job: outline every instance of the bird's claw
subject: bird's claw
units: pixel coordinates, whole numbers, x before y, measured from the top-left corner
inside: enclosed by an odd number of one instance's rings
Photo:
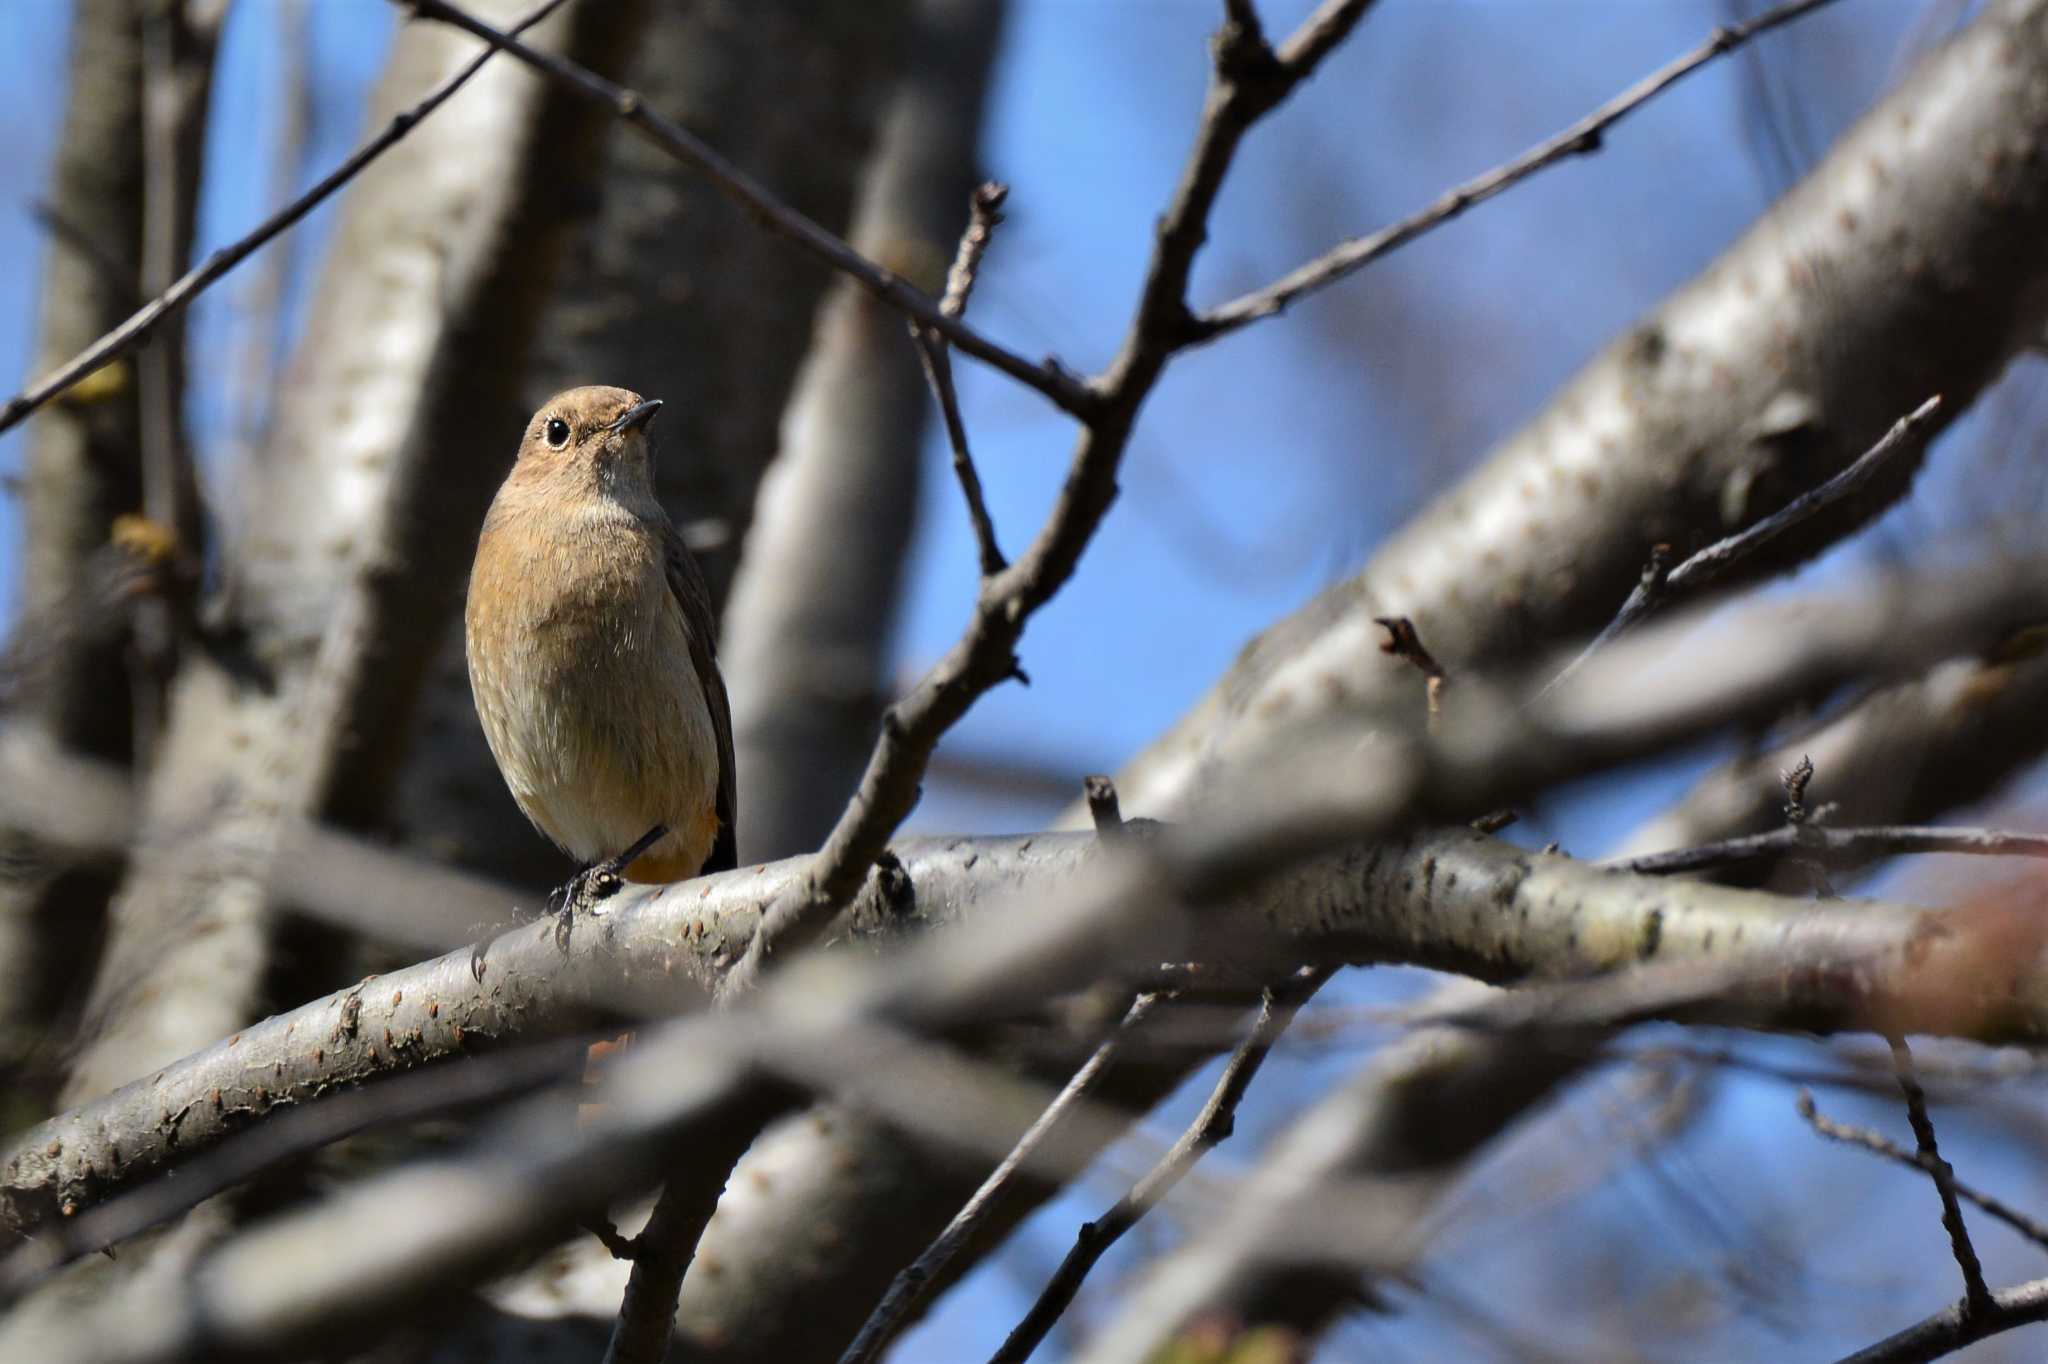
[[[620,874],[621,869],[615,860],[588,867],[550,893],[547,910],[556,918],[555,940],[559,950],[565,953],[569,950],[575,917],[580,912],[589,911],[618,892],[624,883]]]

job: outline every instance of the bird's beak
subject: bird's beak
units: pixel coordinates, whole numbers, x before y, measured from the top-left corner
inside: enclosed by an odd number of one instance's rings
[[[664,405],[660,399],[644,400],[630,408],[611,424],[611,430],[618,432],[630,431],[645,427]]]

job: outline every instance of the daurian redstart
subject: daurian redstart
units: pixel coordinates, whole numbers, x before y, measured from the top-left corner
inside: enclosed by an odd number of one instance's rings
[[[471,576],[465,616],[467,661],[475,704],[491,750],[521,810],[543,833],[586,866],[617,860],[659,825],[662,836],[617,871],[632,882],[670,882],[736,866],[734,753],[727,693],[715,657],[712,609],[701,572],[653,491],[648,427],[662,403],[613,387],[582,387],[551,398],[529,421],[514,465],[486,515]]]

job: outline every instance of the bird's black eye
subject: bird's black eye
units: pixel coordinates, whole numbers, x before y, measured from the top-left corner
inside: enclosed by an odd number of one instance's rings
[[[550,418],[544,429],[545,437],[550,446],[558,449],[565,445],[570,435],[570,426],[561,418]]]

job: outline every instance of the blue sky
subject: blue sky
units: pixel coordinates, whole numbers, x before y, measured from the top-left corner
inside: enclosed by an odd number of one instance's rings
[[[1619,329],[1702,266],[1770,203],[1925,42],[1923,7],[1900,0],[1846,0],[1734,61],[1719,62],[1623,124],[1599,154],[1547,173],[1288,314],[1177,361],[1146,410],[1128,458],[1122,498],[1072,583],[1029,627],[1020,655],[1034,682],[988,696],[955,732],[961,751],[1014,757],[1074,775],[1113,768],[1199,697],[1251,635],[1351,568],[1444,482],[1471,466]],[[1305,91],[1250,138],[1218,208],[1195,290],[1204,302],[1265,282],[1337,239],[1382,225],[1568,123],[1733,17],[1739,0],[1386,0]],[[1009,213],[974,298],[976,324],[1027,353],[1051,351],[1081,369],[1102,365],[1120,341],[1151,239],[1198,114],[1215,0],[1017,0],[992,99],[984,168],[1012,185]],[[1779,1082],[1734,1076],[1661,1168],[1621,1167],[1599,1196],[1569,1210],[1611,1239],[1648,1238],[1649,1258],[1697,1256],[1704,1276],[1730,1274],[1716,1236],[1755,1246],[1782,1234],[1769,1187],[1810,1213],[1817,1202],[1843,1220],[1841,1259],[1810,1291],[1845,1321],[1929,1311],[1954,1290],[1939,1274],[1918,1274],[1899,1299],[1885,1258],[1932,1230],[1932,1194],[1862,1158],[1816,1149]],[[62,106],[66,0],[8,0],[0,14],[16,95],[0,105],[12,171],[0,186],[0,375],[27,377],[42,240],[27,208],[44,183]],[[222,54],[202,216],[202,251],[238,236],[274,203],[265,138],[284,108],[281,0],[240,0]],[[1084,1218],[1115,1196],[1131,1164],[1112,1155],[1102,1175],[1056,1203],[906,1342],[901,1359],[948,1360],[986,1355]],[[960,389],[992,510],[1010,546],[1034,529],[1064,475],[1072,429],[1033,395],[963,360]],[[362,100],[394,27],[393,8],[373,0],[312,0],[305,90],[313,118],[301,183],[336,162],[359,137]],[[935,444],[897,648],[900,670],[919,672],[950,646],[974,592],[972,537]],[[1504,1289],[1495,1313],[1565,1349],[1578,1255],[1530,1256],[1535,1237],[1606,1245],[1541,1208],[1515,1214],[1522,1250],[1469,1237],[1454,1248]],[[1593,852],[1680,790],[1705,753],[1577,790],[1528,831]],[[235,276],[195,308],[192,417],[214,478],[228,477],[229,369],[241,345]],[[1362,1054],[1353,1044],[1284,1053],[1258,1089],[1226,1167]],[[1398,1320],[1347,1326],[1328,1357],[1419,1357],[1470,1334],[1455,1312],[1425,1304]],[[934,788],[915,824],[958,830],[1036,826],[1050,809]],[[1939,508],[1964,478],[1978,422],[1946,438],[1918,497]],[[1989,1129],[1962,1125],[1959,1147],[2017,1191],[2044,1192]],[[1373,1001],[1416,987],[1418,972],[1346,976],[1333,1002]],[[1784,1346],[1762,1305],[1720,1337],[1750,1354]],[[15,598],[16,506],[0,498],[0,601]],[[320,241],[324,214],[285,240],[301,283]],[[1129,1259],[1105,1264],[1079,1315],[1095,1312]],[[1275,31],[1308,10],[1308,0],[1261,0]],[[1679,1170],[1710,1211],[1694,1213],[1665,1186]],[[19,469],[20,432],[0,437],[0,473]],[[1165,1134],[1198,1100],[1188,1093],[1153,1122]],[[1812,1061],[1806,1044],[1770,1042],[1759,1049]],[[1880,1122],[1897,1115],[1845,1101],[1842,1112]],[[2013,1249],[1992,1236],[1991,1259],[2010,1270]],[[1806,1302],[1803,1330],[1832,1329]],[[1561,1120],[1585,1121],[1600,1088]],[[1166,1217],[1133,1241],[1172,1236]]]

